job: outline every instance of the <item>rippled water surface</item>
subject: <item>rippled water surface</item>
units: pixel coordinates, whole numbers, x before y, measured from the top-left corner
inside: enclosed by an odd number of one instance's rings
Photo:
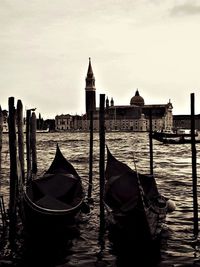
[[[199,261],[198,242],[195,250],[193,239],[193,213],[192,209],[193,205],[192,192],[192,157],[190,144],[180,145],[162,145],[157,141],[153,141],[153,159],[154,173],[158,186],[160,192],[175,201],[177,210],[167,216],[165,240],[161,249],[161,258],[158,266],[198,266]],[[103,246],[99,242],[99,156],[99,135],[95,133],[94,138],[93,187],[92,195],[94,203],[89,214],[84,214],[80,226],[80,236],[73,239],[71,244],[59,260],[60,261],[50,266],[61,266],[65,267],[70,266],[118,266],[117,257],[113,252],[112,245],[108,239],[106,233]],[[87,195],[88,184],[89,162],[89,133],[48,133],[48,134],[37,134],[37,150],[38,172],[40,174],[48,168],[55,155],[56,145],[58,143],[63,154],[75,167],[82,178],[84,187]],[[106,133],[106,143],[116,158],[128,164],[130,167],[135,168],[135,162],[138,171],[142,173],[149,173],[150,166],[149,153],[149,141],[147,133],[127,133],[118,132],[114,133]],[[6,134],[3,138],[2,169],[1,194],[3,194],[6,204],[8,203],[9,177],[9,166],[8,137]],[[196,144],[197,156],[197,176],[199,173],[200,162],[199,158],[200,152],[200,144]],[[131,263],[130,266],[139,266]],[[120,266],[128,266],[124,264]]]

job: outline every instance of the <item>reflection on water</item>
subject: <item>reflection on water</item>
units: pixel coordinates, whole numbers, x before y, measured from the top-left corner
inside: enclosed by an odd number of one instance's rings
[[[161,145],[158,141],[153,141],[154,173],[160,192],[175,201],[177,206],[176,211],[168,215],[166,226],[163,236],[160,255],[160,264],[155,266],[173,266],[173,264],[187,264],[191,267],[193,263],[198,261],[198,252],[194,248],[196,244],[193,241],[192,183],[191,148],[190,144],[178,145]],[[89,214],[83,214],[80,223],[80,234],[71,241],[59,248],[60,241],[56,241],[56,246],[49,247],[45,251],[45,245],[41,242],[35,244],[34,258],[39,266],[39,262],[44,266],[61,266],[65,267],[82,266],[142,266],[135,264],[133,254],[135,249],[130,242],[125,243],[123,239],[119,243],[125,245],[116,249],[109,240],[106,232],[104,242],[99,242],[99,177],[99,136],[96,132],[94,135],[93,192],[94,203]],[[48,134],[37,134],[37,147],[38,169],[39,174],[46,170],[54,157],[57,142],[59,143],[61,150],[64,155],[74,166],[83,180],[83,184],[87,193],[88,184],[89,148],[89,133],[48,133]],[[112,153],[120,160],[126,163],[134,169],[134,161],[136,162],[137,170],[143,173],[149,173],[150,166],[149,155],[149,142],[147,133],[122,133],[106,133],[106,142]],[[9,171],[8,136],[4,135],[3,139],[2,168],[1,192],[4,196],[6,203],[8,203]],[[199,170],[199,163],[200,144],[197,144],[197,175]],[[59,261],[55,262],[49,260],[53,254],[58,254]],[[145,251],[141,250],[139,256],[142,260],[145,256]],[[151,253],[148,257],[149,267],[153,256]],[[34,257],[30,252],[25,255],[30,259]],[[43,255],[43,261],[38,257]],[[124,263],[128,258],[129,262]]]

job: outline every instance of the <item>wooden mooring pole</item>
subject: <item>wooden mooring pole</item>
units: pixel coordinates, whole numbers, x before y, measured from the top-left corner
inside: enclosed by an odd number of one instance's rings
[[[90,111],[90,143],[89,160],[89,177],[88,194],[88,202],[91,202],[92,200],[91,196],[92,194],[92,189],[93,183],[92,185],[93,181],[92,182],[93,178],[93,149],[93,111]]]
[[[14,97],[10,97],[8,102],[9,106],[9,116],[8,120],[9,132],[9,141],[10,161],[10,191],[9,212],[9,239],[12,250],[13,249],[15,245],[16,228],[17,218],[16,214],[17,200],[17,188],[18,182],[17,161],[17,156],[16,135],[16,111],[14,105]]]
[[[27,170],[27,183],[31,178],[31,157],[30,140],[30,126],[31,110],[29,109],[27,110],[26,111],[26,154]]]
[[[22,180],[23,183],[25,178],[24,161],[24,131],[23,124],[24,126],[23,119],[23,106],[21,100],[18,100],[17,103],[17,120],[18,138],[18,148],[19,162],[21,170]]]
[[[198,206],[197,187],[197,179],[196,160],[196,155],[195,136],[195,107],[194,101],[195,103],[195,97],[193,92],[191,95],[191,141],[192,159],[192,172],[193,190],[193,214],[194,230],[193,228],[194,237],[197,238],[198,236]]]
[[[104,195],[105,175],[105,94],[100,94],[100,101],[99,120],[99,128],[100,148],[99,170],[100,178],[100,233],[104,233],[105,227],[105,223],[104,204]]]
[[[149,115],[149,138],[150,154],[150,174],[153,175],[153,149],[152,134],[152,111],[150,108]]]
[[[32,162],[32,173],[34,176],[37,172],[37,161],[36,144],[36,116],[35,112],[32,112],[31,118],[30,131],[30,144],[31,148]]]

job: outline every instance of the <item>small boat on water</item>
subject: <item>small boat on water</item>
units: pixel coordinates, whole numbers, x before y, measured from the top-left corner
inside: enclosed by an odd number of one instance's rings
[[[74,167],[67,161],[61,152],[58,145],[55,156],[48,170],[44,174],[44,175],[27,183],[23,190],[22,198],[25,228],[30,232],[47,232],[51,234],[62,234],[65,229],[72,226],[75,222],[84,202],[84,194],[81,179]]]
[[[189,138],[182,136],[183,137],[171,138],[163,138],[165,137],[158,139],[160,140],[156,139],[159,141],[163,143],[164,144],[191,144],[191,141],[192,143],[190,136]],[[200,139],[195,139],[195,143],[200,143]]]
[[[121,232],[122,237],[126,236],[128,240],[133,240],[137,248],[155,240],[159,237],[162,230],[163,225],[165,221],[167,212],[171,212],[175,209],[175,205],[172,201],[167,199],[159,193],[154,176],[141,174],[133,170],[128,166],[115,158],[107,148],[107,162],[105,174],[106,181],[105,188],[105,202],[109,216],[108,217],[108,223],[109,227],[115,234]],[[131,244],[133,246],[132,241]]]
[[[191,131],[188,129],[178,129],[174,132],[167,132],[163,131],[163,132],[154,131],[152,134],[152,138],[164,144],[191,144]],[[200,143],[200,140],[198,136],[198,132],[199,131],[195,130],[195,143]]]
[[[190,137],[191,139],[191,131],[188,129],[178,129],[175,131],[154,131],[152,134],[152,138],[156,140],[161,141],[164,139],[172,138],[176,139],[177,138],[181,139],[182,138],[188,138]],[[198,132],[196,129],[195,131],[195,135],[197,138],[198,134]]]

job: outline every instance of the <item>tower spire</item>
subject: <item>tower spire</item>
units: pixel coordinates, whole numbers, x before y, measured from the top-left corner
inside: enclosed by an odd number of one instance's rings
[[[91,58],[89,56],[89,62],[87,75],[93,75],[93,72],[91,64]]]
[[[88,111],[92,111],[96,110],[96,92],[95,83],[95,79],[92,68],[91,62],[91,58],[89,56],[89,62],[87,74],[86,79],[86,85],[85,89],[86,93],[86,113],[90,112]]]
[[[91,62],[91,58],[89,56],[89,62],[87,74],[86,80],[88,78],[93,78],[95,80],[92,68]]]

